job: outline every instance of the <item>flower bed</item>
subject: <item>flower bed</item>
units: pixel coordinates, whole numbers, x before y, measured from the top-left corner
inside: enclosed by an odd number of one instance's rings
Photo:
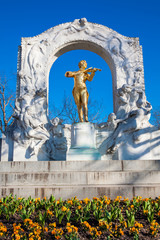
[[[33,199],[30,196],[28,199],[12,197],[13,195],[0,199],[0,239],[26,240],[57,239],[79,240],[84,239],[146,239],[160,239],[160,197],[155,199],[136,197],[131,200],[127,198],[123,199],[119,196],[113,200],[109,199],[105,196],[100,198],[95,197],[91,200],[87,198],[82,200],[79,200],[75,197],[66,201],[61,199],[57,200],[52,196],[48,199],[45,198],[41,200],[39,198]]]

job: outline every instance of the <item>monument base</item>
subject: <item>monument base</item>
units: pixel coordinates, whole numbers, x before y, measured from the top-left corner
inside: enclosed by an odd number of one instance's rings
[[[27,198],[30,196],[33,198],[39,198],[43,199],[45,197],[50,198],[52,193],[57,200],[61,197],[65,200],[77,196],[77,198],[81,200],[85,198],[101,197],[105,195],[109,198],[113,199],[119,196],[131,198],[138,196],[142,196],[142,198],[146,198],[150,197],[154,198],[159,196],[160,192],[160,160],[123,160],[101,160],[99,161],[51,161],[29,162],[25,161],[17,162],[0,162],[0,198],[5,197],[10,194],[16,195],[18,197],[23,197]]]
[[[93,149],[77,148],[73,148],[69,149],[69,150],[67,154],[67,161],[73,161],[77,160],[75,161],[96,160],[101,160],[101,156],[99,152],[98,153],[97,149]]]
[[[67,153],[66,159],[67,161],[82,160],[101,160],[101,156],[97,149],[96,148],[96,131],[94,127],[94,124],[87,122],[79,123],[77,123],[72,125],[71,132],[71,147]]]

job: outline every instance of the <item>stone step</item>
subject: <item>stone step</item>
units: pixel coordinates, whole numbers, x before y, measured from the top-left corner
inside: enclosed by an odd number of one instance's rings
[[[11,162],[0,162],[0,173],[14,172],[16,173],[20,172],[27,173],[40,173],[57,171],[59,172],[64,171],[62,172],[73,171],[93,171],[93,172],[97,171],[101,172],[112,171],[134,171],[153,170],[160,171],[160,160],[99,160],[95,161],[53,161],[47,162],[49,161],[27,162],[28,161],[22,162],[23,161],[17,162],[19,161]]]
[[[0,186],[22,186],[26,185],[41,186],[54,185],[52,186],[71,185],[77,185],[106,184],[118,185],[129,184],[160,184],[160,171],[149,171],[145,170],[143,171],[119,171],[101,172],[95,171],[97,172],[83,171],[78,172],[70,171],[65,172],[61,171],[60,172],[36,173],[12,173],[14,172],[8,173],[0,173]]]
[[[87,198],[85,197],[91,198],[95,196],[99,197],[105,195],[109,197],[114,198],[118,195],[131,198],[134,196],[150,197],[154,198],[160,196],[160,160],[127,160],[123,161],[115,160],[98,160],[96,161],[62,161],[44,162],[0,162],[0,197],[2,197],[12,193],[18,197],[29,197],[30,195],[33,197],[48,197],[52,194],[57,198],[67,199],[76,196],[80,199]]]
[[[117,185],[119,186],[111,185],[96,185],[88,186],[84,185],[78,186],[45,186],[47,187],[41,186],[23,186],[1,187],[0,190],[0,197],[4,197],[12,193],[12,194],[17,196],[18,197],[23,197],[27,198],[30,196],[33,198],[41,198],[41,199],[45,197],[49,198],[52,194],[58,200],[61,196],[63,200],[64,200],[77,196],[78,199],[90,198],[91,199],[94,197],[106,196],[109,198],[113,199],[117,197],[118,196],[122,196],[122,200],[125,197],[132,198],[135,196],[142,196],[142,198],[146,198],[150,197],[155,198],[159,196],[160,194],[160,184],[155,186],[145,185]]]

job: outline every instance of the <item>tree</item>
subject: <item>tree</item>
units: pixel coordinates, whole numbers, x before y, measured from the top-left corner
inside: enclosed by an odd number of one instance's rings
[[[154,124],[154,125],[159,127],[160,129],[160,107],[156,108],[158,109],[154,109],[153,108],[152,113],[151,123]]]
[[[50,108],[49,118],[51,119],[57,117],[63,120],[63,123],[66,123],[70,124],[74,123],[79,122],[78,112],[77,107],[72,96],[66,96],[65,91],[61,107],[58,108],[53,104]],[[107,116],[108,115],[104,114],[103,105],[102,103],[99,103],[95,100],[93,100],[89,99],[88,106],[88,113],[89,121],[92,122],[101,123],[99,122],[107,121]]]
[[[2,76],[1,74],[0,79],[0,132],[4,134],[5,134],[8,126],[12,123],[13,119],[14,107],[15,97],[15,93],[9,89],[9,78],[8,80],[6,76]]]

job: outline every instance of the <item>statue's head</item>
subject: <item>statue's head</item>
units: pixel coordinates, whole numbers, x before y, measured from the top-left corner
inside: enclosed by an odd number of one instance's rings
[[[85,60],[81,60],[78,65],[80,69],[84,69],[87,68],[87,62]]]
[[[116,116],[115,113],[110,113],[108,117],[108,122],[110,122],[114,120],[116,120]]]
[[[122,89],[124,93],[128,93],[131,92],[132,88],[132,86],[127,84],[124,84],[122,87]]]
[[[27,108],[25,109],[28,114],[31,115],[33,114],[33,106],[27,106],[29,107],[25,107]]]

